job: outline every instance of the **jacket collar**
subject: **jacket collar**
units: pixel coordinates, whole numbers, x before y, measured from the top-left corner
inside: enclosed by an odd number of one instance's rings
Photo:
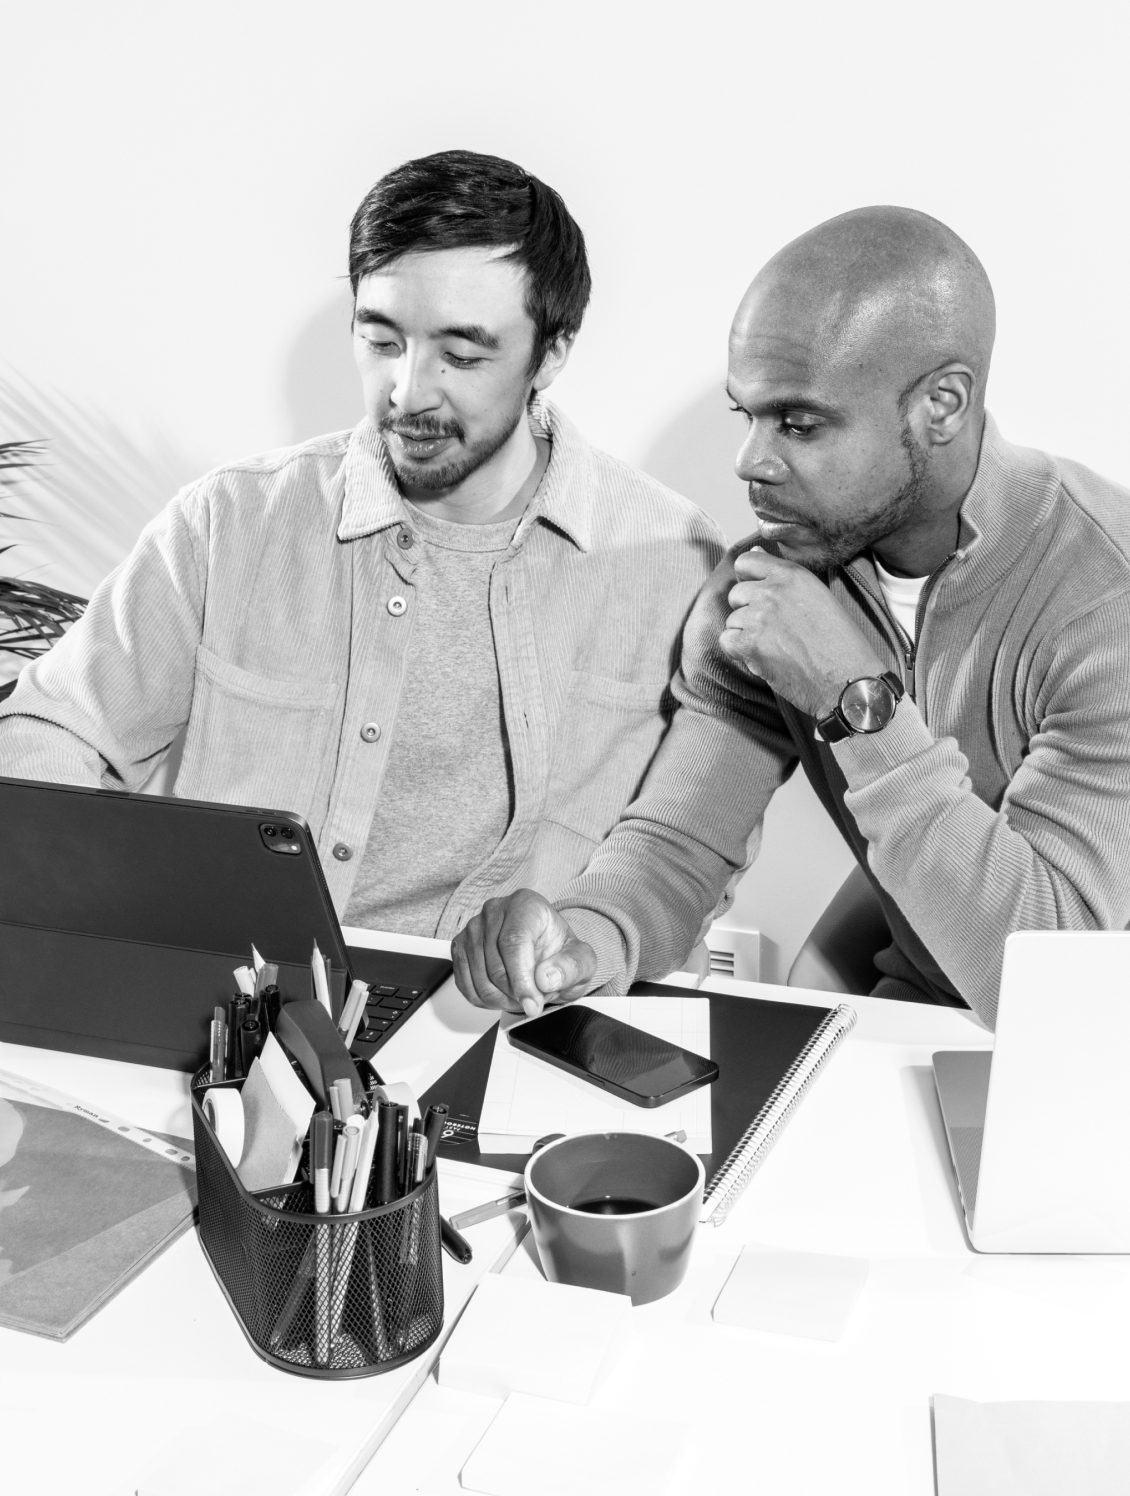
[[[552,404],[538,396],[531,403],[528,416],[532,431],[552,441],[550,461],[534,499],[523,516],[514,539],[519,546],[533,525],[543,522],[561,531],[583,552],[591,547],[593,486],[591,482],[592,451],[573,425]],[[404,522],[410,518],[381,439],[367,416],[353,431],[334,485],[340,485],[341,518],[336,538],[349,542]]]

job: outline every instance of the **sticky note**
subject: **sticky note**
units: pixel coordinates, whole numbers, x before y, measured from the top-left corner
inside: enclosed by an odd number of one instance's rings
[[[747,1243],[713,1307],[713,1320],[719,1324],[831,1342],[840,1338],[868,1275],[868,1264],[864,1259],[803,1252],[772,1250]]]
[[[634,1417],[615,1411],[578,1406],[512,1393],[459,1473],[462,1488],[489,1496],[623,1496],[660,1496],[687,1489],[689,1434],[668,1422]]]
[[[482,1280],[442,1353],[437,1377],[440,1385],[500,1399],[515,1391],[579,1404],[586,1402],[621,1324],[631,1307],[630,1297],[534,1279],[489,1274]]]
[[[935,1393],[933,1401],[938,1496],[1062,1496],[1066,1492],[1124,1492],[1130,1489],[1130,1402],[1023,1402],[983,1403]]]

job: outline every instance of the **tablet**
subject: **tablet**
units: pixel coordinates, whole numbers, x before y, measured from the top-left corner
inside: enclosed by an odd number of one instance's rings
[[[447,961],[346,947],[309,828],[301,817],[282,811],[0,778],[0,1040],[190,1071],[205,1061],[212,1010],[234,995],[233,968],[249,962],[251,944],[279,967],[279,986],[284,1000],[311,996],[310,957],[314,940],[331,965],[331,1000],[336,1018],[354,975],[373,984],[371,1011],[358,1052],[369,1056],[451,971]]]

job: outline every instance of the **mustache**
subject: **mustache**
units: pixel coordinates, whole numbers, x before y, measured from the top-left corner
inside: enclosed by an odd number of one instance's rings
[[[463,441],[464,431],[460,424],[454,421],[444,422],[435,417],[423,415],[411,420],[387,415],[380,421],[378,428],[381,434],[392,434],[413,440],[419,440],[451,437]]]
[[[756,509],[760,504],[781,521],[807,526],[811,523],[807,518],[792,511],[787,505],[781,504],[774,494],[772,487],[751,481],[748,485],[748,500],[751,508]]]

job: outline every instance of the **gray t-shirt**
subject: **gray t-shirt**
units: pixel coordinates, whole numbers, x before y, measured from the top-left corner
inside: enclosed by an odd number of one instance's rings
[[[343,919],[345,924],[431,936],[452,893],[465,877],[497,848],[512,815],[512,778],[489,604],[490,575],[497,561],[508,550],[519,521],[516,517],[494,524],[462,524],[436,518],[408,504],[411,525],[422,544],[414,582],[416,617],[406,665],[401,701],[385,774],[358,875]]]

